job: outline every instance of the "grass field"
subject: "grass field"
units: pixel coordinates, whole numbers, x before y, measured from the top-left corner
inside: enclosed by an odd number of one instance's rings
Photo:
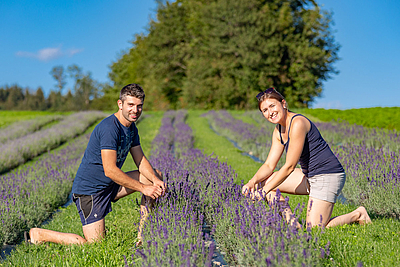
[[[331,109],[309,109],[299,110],[300,113],[308,114],[314,116],[323,121],[340,121],[347,122],[350,124],[355,124],[367,127],[374,127],[383,128],[391,130],[395,130],[400,131],[400,107],[376,107],[374,108],[365,108],[345,110]]]
[[[135,203],[140,194],[136,193],[126,198],[120,200],[113,205],[113,211],[107,217],[106,222],[107,236],[101,243],[81,246],[66,246],[51,244],[46,244],[38,246],[30,246],[21,243],[0,265],[5,266],[124,266],[124,256],[130,257],[135,252],[134,247],[137,232],[138,214],[138,209]],[[400,223],[397,219],[378,216],[372,216],[373,224],[365,226],[353,225],[344,226],[328,229],[321,235],[317,234],[324,243],[330,242],[330,256],[324,260],[324,266],[356,266],[361,263],[365,266],[400,266],[398,239],[400,232]],[[210,129],[208,119],[201,116],[205,111],[189,111],[186,122],[193,130],[195,148],[200,148],[206,155],[213,154],[221,161],[231,165],[237,175],[235,182],[239,184],[248,181],[261,165],[245,155],[224,137],[217,134]],[[82,235],[81,225],[74,204],[55,212],[50,221],[42,227],[59,231],[76,233]],[[138,125],[141,140],[141,144],[146,155],[149,156],[151,149],[151,143],[160,128],[163,112],[146,112],[146,116]],[[351,211],[356,207],[339,203],[335,207],[333,217]],[[290,204],[303,203],[308,199],[304,196],[290,196]],[[18,120],[29,119],[41,114],[20,112]],[[255,123],[246,116],[242,116],[244,112],[234,112],[235,116],[249,123]],[[127,171],[136,168],[130,158],[124,165],[123,170]],[[4,125],[9,124],[13,121],[7,114]],[[140,265],[140,260],[135,256],[132,262]],[[326,115],[311,114],[319,118]],[[305,219],[304,211],[300,218]]]
[[[10,111],[0,110],[0,127],[3,127],[17,121],[22,121],[32,119],[38,117],[38,116],[53,115],[59,114],[62,115],[70,114],[72,112],[59,112],[39,111]]]

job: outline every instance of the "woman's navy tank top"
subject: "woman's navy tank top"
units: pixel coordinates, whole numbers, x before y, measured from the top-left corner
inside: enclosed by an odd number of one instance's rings
[[[306,136],[303,149],[299,161],[302,171],[306,177],[311,177],[319,174],[338,173],[344,172],[343,167],[326,142],[322,137],[318,129],[309,119],[304,116],[300,114],[295,114],[292,118],[289,125],[288,132],[288,141],[284,144],[282,140],[281,129],[281,125],[278,126],[281,142],[285,147],[286,153],[289,146],[290,139],[289,135],[292,121],[296,116],[302,116],[306,118],[310,123],[311,127],[309,131]]]

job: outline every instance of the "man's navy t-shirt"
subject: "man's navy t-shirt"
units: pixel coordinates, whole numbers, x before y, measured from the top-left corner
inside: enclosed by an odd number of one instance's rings
[[[137,127],[133,122],[130,127],[126,127],[120,123],[116,116],[113,114],[102,121],[96,126],[92,133],[81,163],[73,183],[72,189],[72,193],[87,195],[92,195],[102,190],[111,185],[113,181],[105,175],[102,163],[101,152],[102,149],[108,149],[117,151],[117,167],[121,168],[131,148],[140,145],[139,137]]]

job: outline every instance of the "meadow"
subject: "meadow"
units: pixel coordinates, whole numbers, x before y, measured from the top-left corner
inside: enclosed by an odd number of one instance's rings
[[[15,245],[15,249],[1,262],[1,266],[212,266],[218,263],[233,266],[395,266],[400,264],[398,238],[400,233],[399,156],[399,133],[389,125],[386,129],[357,125],[332,117],[333,121],[326,119],[327,110],[302,110],[316,120],[322,134],[343,164],[348,176],[341,200],[335,207],[333,216],[349,212],[359,205],[365,205],[374,223],[369,225],[350,225],[326,229],[295,229],[285,223],[280,216],[278,203],[271,206],[263,202],[254,203],[241,195],[240,190],[242,184],[248,181],[261,165],[268,152],[273,125],[269,125],[257,111],[181,111],[146,112],[138,125],[142,146],[153,165],[162,171],[170,190],[158,203],[144,230],[144,243],[142,247],[135,247],[139,214],[137,202],[140,196],[136,193],[115,203],[106,220],[107,236],[101,243],[77,246],[65,246],[53,244],[27,245],[22,242],[23,231],[35,226],[83,235],[75,205],[62,206],[67,202],[72,182],[90,133],[94,126],[105,114],[91,113],[92,119],[83,119],[89,114],[80,114],[80,119],[66,120],[70,114],[39,114],[47,117],[40,127],[34,128],[21,136],[45,136],[53,128],[74,129],[68,125],[84,120],[85,127],[76,127],[76,133],[67,135],[62,141],[50,142],[47,148],[34,153],[16,165],[7,165],[1,176],[2,198],[0,205],[3,227],[0,233],[2,243]],[[287,196],[298,220],[305,226],[305,209],[306,196]],[[0,132],[10,132],[18,126],[10,119],[0,128]],[[122,170],[128,171],[135,168],[132,160],[127,160]],[[353,116],[365,117],[365,112],[372,112],[368,109],[354,112]],[[25,114],[25,121],[34,120],[40,116]]]

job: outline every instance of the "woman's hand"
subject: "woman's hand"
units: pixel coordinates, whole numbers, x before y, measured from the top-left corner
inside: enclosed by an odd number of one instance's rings
[[[248,196],[248,194],[253,195],[253,194],[255,190],[255,184],[250,180],[249,182],[242,187],[242,194],[246,196]]]

